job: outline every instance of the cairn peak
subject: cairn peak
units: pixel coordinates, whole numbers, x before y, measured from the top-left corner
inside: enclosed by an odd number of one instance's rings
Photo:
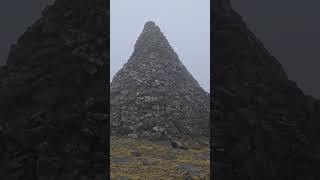
[[[145,23],[143,30],[135,44],[134,53],[134,54],[138,53],[147,54],[156,51],[160,52],[160,51],[164,54],[170,54],[175,55],[174,51],[170,45],[170,44],[158,25],[156,25],[156,23],[152,21],[149,21]]]
[[[155,22],[153,21],[147,21],[144,26],[145,30],[147,28],[152,28],[156,26],[157,26]]]
[[[111,93],[110,97],[111,109],[111,130],[113,134],[117,134],[154,139],[168,138],[183,135],[209,135],[209,98],[207,94],[187,70],[171,47],[158,26],[153,22],[150,21],[145,24],[143,31],[137,41],[134,52],[128,61],[120,71],[115,75],[111,84]]]

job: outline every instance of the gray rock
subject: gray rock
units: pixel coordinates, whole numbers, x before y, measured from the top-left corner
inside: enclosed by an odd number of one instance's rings
[[[128,134],[128,137],[136,139],[137,137],[138,139],[138,135],[136,134]]]
[[[181,164],[180,167],[186,171],[190,173],[198,172],[201,170],[193,165],[194,164],[184,163],[186,164]]]
[[[177,141],[178,140],[173,140],[170,142],[172,147],[174,148],[183,149],[188,149],[183,142]]]
[[[131,178],[124,176],[118,176],[117,175],[116,180],[131,180]]]

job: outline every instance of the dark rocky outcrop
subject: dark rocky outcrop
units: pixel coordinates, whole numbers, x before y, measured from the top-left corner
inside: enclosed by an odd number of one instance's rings
[[[150,21],[145,24],[143,31],[135,44],[134,51],[127,63],[123,67],[114,77],[111,84],[111,93],[110,97],[111,107],[111,131],[115,134],[127,135],[134,138],[141,137],[156,139],[165,139],[188,135],[202,135],[209,136],[209,95],[203,90],[181,62],[160,29],[155,23]]]
[[[320,179],[320,173],[318,169],[320,164],[320,151],[318,143],[320,136],[319,131],[320,105],[318,100],[304,95],[294,82],[290,81],[279,62],[265,49],[260,41],[249,30],[238,14],[232,10],[229,0],[215,0],[213,6],[213,57],[214,63],[212,76],[214,84],[212,95],[213,113],[212,111],[213,121],[211,128],[213,136],[212,140],[213,162],[213,178],[218,179],[273,180],[302,180]]]
[[[0,149],[0,179],[18,180],[19,179],[29,180],[60,179],[105,179],[107,175],[107,145],[108,115],[107,111],[109,91],[106,87],[108,61],[107,38],[109,29],[107,21],[107,1],[101,0],[56,0],[54,4],[49,6],[42,12],[43,16],[28,29],[11,48],[7,64],[0,69]]]

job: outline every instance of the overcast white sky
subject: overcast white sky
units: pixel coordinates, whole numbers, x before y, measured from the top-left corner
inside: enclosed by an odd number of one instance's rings
[[[110,54],[111,60],[110,65],[111,79],[129,58],[133,50],[135,42],[142,30],[145,22],[152,20],[159,26],[166,37],[179,56],[181,61],[204,89],[209,92],[210,86],[210,0],[111,0],[111,35],[111,50]]]

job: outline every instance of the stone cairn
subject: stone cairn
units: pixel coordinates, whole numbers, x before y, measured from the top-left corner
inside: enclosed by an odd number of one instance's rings
[[[213,121],[211,128],[212,138],[211,149],[213,153],[213,178],[221,180],[239,179],[252,180],[303,180],[320,179],[320,148],[319,144],[320,134],[320,106],[319,101],[311,97],[304,95],[294,82],[290,81],[279,62],[265,49],[260,41],[250,32],[240,16],[232,8],[229,0],[215,0],[213,6],[213,58],[214,62],[212,79],[214,83],[212,95],[213,111],[212,109]]]
[[[187,135],[200,136],[202,135],[209,136],[209,117],[210,113],[209,100],[209,95],[203,90],[181,62],[160,29],[155,23],[150,21],[145,24],[142,32],[135,45],[133,53],[126,64],[119,70],[113,78],[111,85],[110,99],[111,107],[111,134],[123,135],[135,138],[147,138],[155,140],[162,140]]]
[[[107,22],[107,0],[56,0],[54,4],[50,5],[42,12],[43,16],[37,21],[18,39],[17,44],[13,45],[9,54],[7,65],[0,69],[0,165],[0,179],[7,180],[46,180],[81,179],[86,180],[97,179],[101,180],[107,178],[108,116],[107,112],[109,91],[106,84],[107,78],[108,56],[107,41],[109,28]]]

